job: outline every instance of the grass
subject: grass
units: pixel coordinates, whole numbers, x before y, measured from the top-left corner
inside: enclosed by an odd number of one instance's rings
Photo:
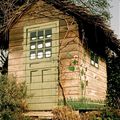
[[[79,98],[81,99],[76,100],[78,99],[67,99],[67,105],[71,107],[76,110],[92,110],[103,109],[105,105],[103,101],[99,100],[93,100],[85,98]],[[59,105],[63,105],[63,102],[61,101],[59,101]]]

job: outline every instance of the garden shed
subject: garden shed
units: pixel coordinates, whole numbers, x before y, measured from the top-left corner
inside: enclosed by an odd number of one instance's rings
[[[16,77],[18,81],[26,81],[27,88],[27,92],[31,97],[27,100],[28,104],[29,110],[37,111],[42,110],[51,110],[59,105],[60,102],[66,100],[79,100],[80,98],[84,98],[89,99],[94,101],[100,100],[104,101],[106,97],[107,83],[106,56],[109,50],[113,51],[120,55],[120,46],[118,46],[118,42],[119,43],[113,33],[104,22],[104,21],[101,17],[91,14],[90,12],[83,8],[70,3],[65,0],[36,0],[34,3],[24,6],[18,11],[17,11],[4,30],[9,30],[9,45],[8,68],[8,74],[12,74]]]

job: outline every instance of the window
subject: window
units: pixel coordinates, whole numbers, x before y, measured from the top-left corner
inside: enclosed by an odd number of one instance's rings
[[[46,29],[38,30],[34,31],[30,31],[30,59],[37,59],[48,58],[52,56],[52,29],[50,28]]]
[[[95,54],[92,50],[91,53],[91,64],[97,68],[98,68],[98,64],[99,58],[97,54]]]

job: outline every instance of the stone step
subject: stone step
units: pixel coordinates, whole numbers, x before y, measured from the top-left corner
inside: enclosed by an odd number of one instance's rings
[[[51,120],[53,116],[52,112],[50,111],[30,111],[23,114],[26,116],[27,116],[35,118],[35,120]]]

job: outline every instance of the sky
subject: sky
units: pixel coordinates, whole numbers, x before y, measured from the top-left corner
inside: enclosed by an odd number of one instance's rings
[[[110,21],[111,29],[113,29],[115,34],[116,34],[118,39],[120,39],[120,0],[111,0],[110,4],[111,4],[110,12],[112,17]]]

